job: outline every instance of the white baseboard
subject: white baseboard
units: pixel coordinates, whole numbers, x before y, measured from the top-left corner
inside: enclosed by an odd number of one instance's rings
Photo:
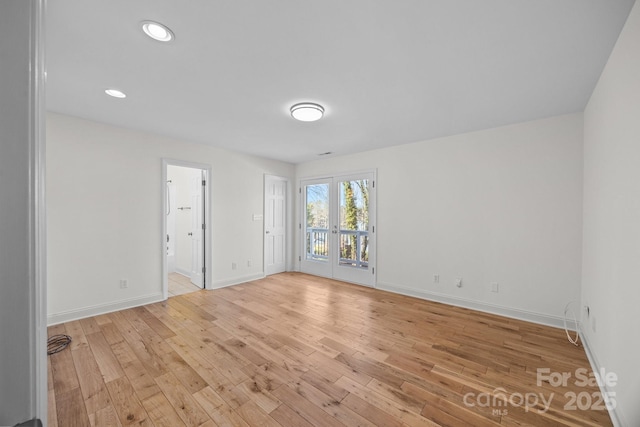
[[[212,282],[211,289],[217,289],[235,285],[244,283],[265,278],[267,276],[263,272],[259,273],[245,276],[241,276],[233,278],[218,280]]]
[[[50,326],[66,322],[85,318],[117,311],[163,301],[162,293],[158,293],[151,295],[122,300],[116,302],[86,307],[48,315],[47,320],[47,325]],[[216,289],[248,282],[266,277],[264,273],[259,273],[250,275],[215,281],[212,285],[211,289]]]
[[[176,267],[174,271],[174,272],[182,275],[188,278],[192,277],[191,276],[191,273],[188,271],[178,267]]]
[[[157,293],[151,295],[122,300],[115,302],[91,306],[48,315],[47,320],[48,327],[50,326],[66,322],[85,318],[117,311],[149,304],[159,302],[164,300],[162,293]]]
[[[595,355],[592,351],[586,335],[580,330],[579,335],[592,370],[594,372],[599,372],[602,367],[599,363]],[[621,427],[631,425],[624,422],[622,414],[618,410],[617,405],[616,408],[610,409],[608,411],[612,422],[615,427]],[[600,391],[603,396],[610,395],[615,390],[611,390],[605,382],[604,384],[599,384]]]
[[[501,306],[438,293],[427,291],[408,288],[388,283],[378,282],[376,288],[382,290],[432,301],[494,314],[525,321],[560,328],[564,328],[564,319],[561,317]],[[569,330],[576,331],[577,325],[571,320],[566,322]]]

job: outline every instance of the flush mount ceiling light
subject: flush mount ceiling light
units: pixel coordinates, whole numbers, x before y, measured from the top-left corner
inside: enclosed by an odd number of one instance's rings
[[[174,34],[169,28],[164,25],[157,22],[151,21],[142,21],[142,27],[143,31],[150,37],[156,40],[164,42],[168,42],[174,39]]]
[[[322,118],[325,110],[322,106],[318,104],[305,102],[306,103],[300,103],[293,105],[290,109],[291,116],[295,119],[301,121],[309,122],[318,120]]]
[[[108,95],[117,98],[126,98],[126,94],[119,90],[115,89],[106,89],[105,92]]]

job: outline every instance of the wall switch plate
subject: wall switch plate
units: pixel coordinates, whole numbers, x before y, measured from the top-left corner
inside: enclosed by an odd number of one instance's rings
[[[497,293],[498,291],[499,293],[499,284],[496,282],[492,282],[491,285],[491,292]]]
[[[128,288],[128,281],[125,279],[120,279],[120,288],[123,289]]]
[[[232,262],[232,267],[231,265],[232,270],[236,270],[237,268],[237,264],[234,262]]]

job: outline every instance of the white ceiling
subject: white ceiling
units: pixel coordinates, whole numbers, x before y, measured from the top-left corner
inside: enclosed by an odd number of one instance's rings
[[[295,163],[316,159],[318,153],[332,151],[337,155],[451,135],[583,110],[630,10],[634,0],[282,0],[276,1],[254,0],[54,0],[48,2],[47,27],[47,98],[48,110]],[[323,120],[312,123],[295,122],[288,113],[290,105],[303,101],[319,102],[327,109]],[[168,45],[147,38],[139,28],[142,20],[160,21],[175,31],[176,40]],[[119,88],[129,96],[123,100],[107,97],[104,88]]]

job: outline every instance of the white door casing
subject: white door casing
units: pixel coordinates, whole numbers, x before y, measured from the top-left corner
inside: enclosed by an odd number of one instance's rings
[[[203,288],[203,268],[204,264],[203,241],[204,236],[203,215],[203,190],[205,181],[203,177],[204,173],[202,170],[201,172],[192,176],[190,185],[191,197],[191,243],[192,249],[191,253],[192,257],[191,270],[191,282],[198,287]]]
[[[202,212],[201,223],[205,225],[204,230],[200,228],[202,244],[200,246],[201,260],[204,271],[203,279],[200,285],[203,289],[210,289],[210,280],[212,269],[212,259],[208,254],[212,253],[212,236],[210,224],[211,222],[211,206],[212,202],[211,187],[211,182],[212,170],[211,165],[175,159],[162,158],[162,165],[161,183],[162,187],[162,207],[161,211],[162,233],[161,243],[162,265],[162,290],[163,298],[167,299],[169,295],[168,288],[168,265],[166,245],[167,223],[166,207],[167,205],[167,193],[166,189],[167,175],[167,170],[169,166],[177,166],[201,170],[206,184],[204,187],[200,181],[202,196],[200,200],[201,206],[200,212]]]
[[[265,175],[264,204],[264,265],[265,275],[270,275],[280,273],[286,271],[286,253],[287,249],[286,226],[287,188],[287,179],[269,175]]]

